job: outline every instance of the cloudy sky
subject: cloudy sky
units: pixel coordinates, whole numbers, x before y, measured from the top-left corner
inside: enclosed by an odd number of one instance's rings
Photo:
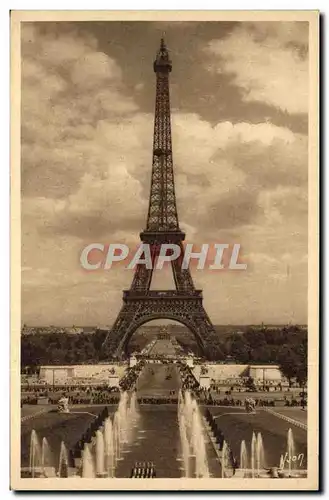
[[[117,22],[41,23],[22,23],[22,321],[28,324],[112,324],[121,306],[122,289],[129,288],[133,273],[119,266],[107,271],[88,272],[80,268],[79,258],[82,248],[92,242],[138,244],[138,233],[145,227],[152,158],[152,139],[155,81],[152,64],[161,36],[165,36],[172,58],[171,89],[173,148],[177,202],[181,227],[190,243],[240,243],[243,261],[249,266],[246,271],[192,271],[196,286],[204,289],[204,306],[215,324],[307,322],[307,223],[308,23],[274,22]],[[168,287],[168,271],[155,280],[155,286]]]

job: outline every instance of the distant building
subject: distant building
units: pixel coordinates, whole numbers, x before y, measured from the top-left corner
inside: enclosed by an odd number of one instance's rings
[[[84,332],[84,329],[81,327],[71,326],[73,327],[65,328],[65,332],[69,334],[80,334]]]
[[[98,327],[90,326],[85,326],[87,327],[82,327],[83,331],[83,333],[90,334],[92,334],[96,332],[97,328]],[[108,329],[109,329],[109,327],[105,328]]]
[[[63,327],[57,327],[52,325],[48,326],[30,326],[24,325],[21,332],[23,336],[24,335],[44,334],[65,333],[65,328]]]
[[[83,334],[81,333],[91,334],[95,333],[97,328],[101,329],[100,327],[90,326],[75,326],[77,325],[63,327],[59,326],[52,325],[48,326],[29,326],[24,324],[21,331],[21,335],[46,334],[64,333],[71,334]],[[104,329],[108,331],[109,327],[102,327]]]
[[[36,329],[34,327],[30,327],[30,326],[25,325],[22,327],[21,334],[25,336],[26,335],[31,335],[35,333],[36,333]]]

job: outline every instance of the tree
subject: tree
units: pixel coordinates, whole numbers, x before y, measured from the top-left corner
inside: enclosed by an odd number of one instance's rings
[[[254,362],[261,363],[267,363],[272,361],[271,354],[271,347],[265,343],[258,346],[250,350],[250,360]]]
[[[247,389],[248,389],[253,392],[256,392],[257,390],[257,389],[255,385],[254,379],[251,377],[250,376],[247,380],[245,386],[246,384]]]
[[[258,348],[267,344],[266,340],[266,336],[263,330],[248,328],[246,332],[245,332],[243,336],[246,341],[250,346],[252,348]]]
[[[301,385],[305,385],[306,380],[307,376],[307,358],[305,348],[300,346],[295,349],[287,345],[283,345],[278,354],[278,362],[281,370],[284,376],[288,379],[290,385],[292,380],[292,379],[296,379]]]
[[[230,351],[230,355],[237,361],[243,363],[248,363],[250,359],[250,346],[243,335],[233,334],[231,341]]]

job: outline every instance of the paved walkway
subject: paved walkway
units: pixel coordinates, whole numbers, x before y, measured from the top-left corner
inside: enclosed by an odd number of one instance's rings
[[[274,411],[288,417],[298,421],[307,425],[307,417],[308,413],[307,408],[303,410],[301,407],[274,407],[273,410]]]
[[[307,430],[307,423],[301,421],[301,419],[296,420],[295,418],[292,418],[292,416],[288,414],[281,413],[280,411],[276,411],[272,409],[267,408],[264,410],[276,416],[278,416],[277,417],[305,430]]]
[[[146,397],[150,396],[155,397],[170,397],[170,392],[174,390],[177,396],[178,391],[181,385],[179,373],[177,367],[174,365],[168,365],[152,363],[145,365],[137,383],[137,397]]]

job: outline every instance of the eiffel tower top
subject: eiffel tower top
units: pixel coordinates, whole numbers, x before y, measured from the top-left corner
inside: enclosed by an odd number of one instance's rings
[[[152,174],[148,214],[146,228],[140,235],[142,241],[148,241],[175,242],[184,240],[185,236],[179,227],[175,192],[172,150],[171,127],[169,86],[169,74],[172,69],[172,64],[163,37],[153,65],[156,76],[156,96],[154,126],[153,149]]]
[[[168,50],[165,43],[164,38],[161,38],[160,47],[160,48],[157,54],[156,59],[154,62],[154,71],[157,72],[171,72],[172,68],[172,64],[170,59],[169,56]]]

